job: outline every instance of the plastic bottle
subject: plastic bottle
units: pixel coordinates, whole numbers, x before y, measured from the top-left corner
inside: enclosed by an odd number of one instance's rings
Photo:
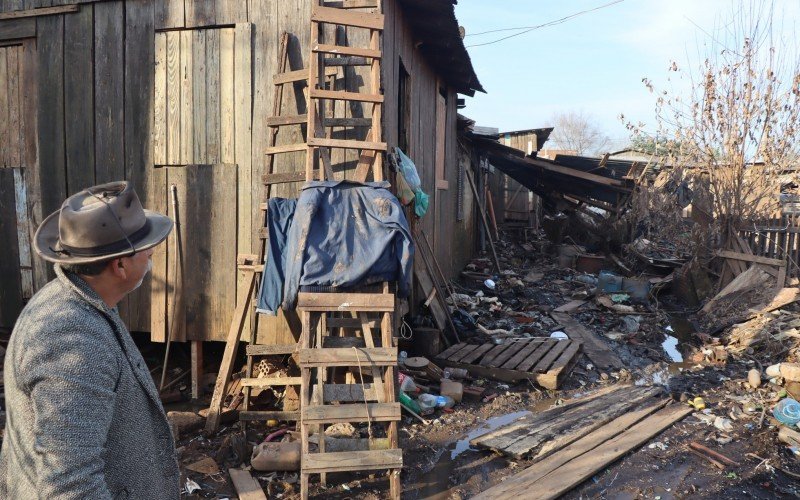
[[[398,373],[398,381],[401,392],[415,394],[421,392],[421,390],[415,383],[412,377],[402,373]]]
[[[417,401],[420,408],[420,415],[427,415],[433,412],[437,405],[437,396],[425,393],[418,395]]]
[[[399,395],[399,400],[402,405],[418,414],[421,412],[421,408],[417,402],[405,393],[401,392]]]
[[[441,396],[436,396],[436,407],[439,409],[447,409],[451,408],[455,405],[455,401],[452,397],[444,395],[439,395]]]

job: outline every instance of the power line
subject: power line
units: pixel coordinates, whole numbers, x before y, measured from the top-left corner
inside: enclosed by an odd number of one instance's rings
[[[467,36],[476,36],[491,33],[507,31],[525,30],[495,40],[483,43],[468,45],[467,48],[472,47],[476,47],[493,44],[517,36],[527,33],[534,30],[555,25],[560,24],[570,19],[620,3],[625,0],[616,0],[591,9],[589,9],[572,14],[556,20],[550,21],[541,25],[511,28],[505,28],[464,35]]]

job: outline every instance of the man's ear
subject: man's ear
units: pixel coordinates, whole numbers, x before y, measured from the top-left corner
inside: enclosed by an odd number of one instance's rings
[[[113,276],[117,277],[123,280],[127,278],[127,270],[125,266],[124,259],[119,258],[117,259],[113,259],[109,264],[109,268]]]

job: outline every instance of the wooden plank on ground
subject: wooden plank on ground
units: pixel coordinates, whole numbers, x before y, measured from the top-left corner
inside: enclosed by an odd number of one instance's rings
[[[604,424],[648,401],[662,392],[661,388],[647,388],[635,387],[625,391],[620,391],[594,400],[581,407],[569,409],[551,418],[542,419],[530,418],[518,421],[507,430],[501,426],[489,435],[472,441],[474,445],[504,453],[518,459],[530,455],[542,457],[578,439]],[[523,426],[526,420],[532,421],[529,425]]]
[[[625,367],[621,360],[611,348],[611,347],[566,313],[556,313],[554,312],[550,314],[556,322],[560,324],[567,335],[572,339],[578,340],[582,342],[584,352],[595,365],[599,369],[603,370],[612,369],[619,369]]]
[[[254,479],[249,471],[241,469],[232,469],[229,469],[230,476],[240,500],[266,500],[266,495],[258,482]]]
[[[635,411],[627,413],[546,458],[539,460],[523,471],[507,479],[500,484],[480,494],[474,498],[478,499],[499,498],[512,498],[517,495],[529,492],[530,484],[542,478],[570,461],[590,451],[610,439],[616,436],[664,406],[669,400],[664,400]]]
[[[537,350],[544,347],[548,342],[546,341],[539,341],[535,340],[530,342],[502,365],[502,368],[510,369],[514,369],[533,354]]]
[[[586,300],[572,300],[554,309],[553,311],[559,313],[567,313],[576,310],[587,302]]]
[[[460,362],[469,364],[473,362],[478,359],[487,352],[495,346],[489,342],[478,347],[478,349],[474,350],[467,356],[460,360]]]
[[[531,483],[525,482],[525,487],[523,491],[536,491],[537,498],[546,499],[555,499],[569,491],[627,453],[640,446],[659,434],[664,430],[682,419],[694,410],[681,405],[672,405],[657,412],[622,433],[598,446],[590,453],[586,453],[557,468],[540,479]],[[491,490],[487,490],[479,496],[473,498],[498,498]]]
[[[533,353],[527,356],[527,358],[520,362],[515,369],[521,371],[527,371],[535,365],[555,347],[557,340],[549,339],[541,343],[541,345]]]

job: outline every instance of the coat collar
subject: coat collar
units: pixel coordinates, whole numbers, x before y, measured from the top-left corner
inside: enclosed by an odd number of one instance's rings
[[[159,395],[145,362],[121,318],[115,308],[110,308],[94,290],[78,275],[64,271],[59,264],[55,264],[54,268],[58,279],[61,283],[80,298],[102,313],[110,323],[120,345],[138,381],[145,391],[159,408],[163,409]]]

